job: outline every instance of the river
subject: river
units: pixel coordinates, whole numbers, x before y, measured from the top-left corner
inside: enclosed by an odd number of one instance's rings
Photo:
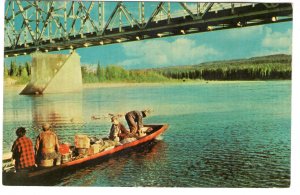
[[[130,152],[107,160],[99,164],[80,169],[57,180],[53,185],[62,186],[131,186],[174,187],[288,187],[290,183],[291,121],[291,81],[269,81],[265,82],[237,82],[164,84],[144,86],[134,86],[106,88],[84,88],[82,93],[50,94],[39,96],[24,96],[18,95],[19,91],[11,89],[4,89],[3,153],[8,152],[15,138],[15,129],[19,126],[27,127],[27,135],[34,140],[39,133],[41,124],[45,122],[51,123],[61,142],[74,143],[74,135],[78,133],[101,137],[107,136],[111,125],[109,118],[104,117],[109,113],[123,113],[131,110],[149,108],[153,109],[153,114],[144,119],[144,123],[167,123],[171,126],[160,138],[142,150]],[[91,120],[92,115],[104,116],[101,120]],[[126,125],[125,119],[120,120]]]

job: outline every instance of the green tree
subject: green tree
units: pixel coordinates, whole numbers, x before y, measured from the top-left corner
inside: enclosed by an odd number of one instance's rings
[[[96,71],[96,75],[99,81],[101,80],[101,69],[99,61],[98,62]]]
[[[5,78],[9,76],[9,72],[8,68],[4,65],[4,78]]]
[[[17,69],[17,75],[16,76],[20,77],[22,73],[22,66],[20,64]]]
[[[25,65],[26,70],[28,74],[29,77],[31,74],[31,66],[29,62],[26,62]]]
[[[9,76],[17,76],[18,72],[17,70],[17,66],[15,61],[11,61],[9,73]]]
[[[87,72],[87,67],[85,66],[81,66],[82,77],[84,78],[88,73]]]
[[[20,76],[20,77],[24,78],[28,78],[28,74],[27,70],[25,66],[19,66],[21,67]]]
[[[96,71],[96,75],[97,77],[99,82],[104,81],[106,80],[105,73],[105,68],[102,68],[99,62],[98,60],[98,62]]]

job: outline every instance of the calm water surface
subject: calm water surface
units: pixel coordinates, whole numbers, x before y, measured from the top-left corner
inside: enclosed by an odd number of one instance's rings
[[[145,119],[145,123],[167,123],[171,126],[158,140],[137,151],[133,151],[107,160],[97,165],[93,165],[68,174],[54,182],[56,186],[120,186],[193,187],[288,187],[290,182],[290,140],[291,118],[291,81],[271,81],[269,82],[243,82],[239,83],[158,85],[145,87],[105,88],[84,89],[82,93],[72,94],[58,94],[39,96],[20,96],[17,90],[4,90],[4,116],[3,147],[4,152],[8,152],[15,138],[15,127],[24,126],[28,129],[28,136],[34,140],[38,134],[42,123],[47,122],[51,123],[59,137],[61,142],[73,143],[75,133],[84,133],[92,136],[103,137],[108,135],[110,124],[109,119],[91,120],[92,115],[104,115],[137,109],[150,108],[154,110],[153,115]]]

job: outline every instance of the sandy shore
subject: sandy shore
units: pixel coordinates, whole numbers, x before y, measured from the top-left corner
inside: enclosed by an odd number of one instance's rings
[[[83,84],[83,88],[89,89],[90,88],[109,88],[128,87],[136,87],[155,86],[175,85],[198,85],[217,84],[223,84],[242,83],[248,83],[267,82],[265,81],[205,81],[198,80],[194,81],[187,81],[183,82],[178,81],[172,82],[150,83],[85,83]],[[5,82],[4,85],[4,89],[6,90],[8,89],[19,90],[21,91],[26,85],[27,84],[21,85],[17,85],[13,83],[9,83]]]
[[[114,88],[129,87],[133,87],[150,86],[158,86],[170,84],[171,83],[85,83],[84,85],[83,83],[83,88]]]
[[[130,87],[138,87],[157,86],[176,85],[198,85],[217,84],[223,84],[242,83],[248,83],[267,82],[265,81],[202,81],[198,80],[200,81],[196,81],[174,82],[169,82],[151,83],[89,83],[83,84],[83,88],[111,88]]]
[[[250,83],[265,82],[267,81],[211,81],[193,80],[189,80],[184,82],[182,81],[177,81],[154,83],[126,83],[128,82],[120,83],[87,83],[83,84],[83,88],[89,89],[90,88],[114,88],[133,87],[148,87],[155,86],[184,85],[193,85],[222,84],[244,83]],[[3,87],[4,87],[5,90],[18,90],[20,91],[25,88],[26,85],[18,85],[9,83],[5,83]]]
[[[24,89],[26,85],[18,85],[14,84],[10,85],[4,84],[6,85],[3,85],[4,90],[14,90],[15,91],[16,90],[20,92]]]

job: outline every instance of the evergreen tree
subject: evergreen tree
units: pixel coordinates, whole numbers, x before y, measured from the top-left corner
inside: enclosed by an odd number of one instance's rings
[[[24,78],[28,78],[28,74],[27,69],[25,66],[20,66],[21,68],[20,77]]]
[[[101,69],[99,61],[98,61],[96,73],[96,75],[99,81],[101,80]]]
[[[15,75],[20,77],[22,74],[22,66],[20,64],[18,67],[17,75]]]
[[[9,73],[9,76],[16,76],[18,74],[16,62],[15,61],[11,61]]]
[[[28,74],[29,77],[31,74],[31,66],[29,62],[26,62],[25,65],[26,70]]]
[[[9,72],[8,68],[4,65],[4,78],[5,78],[9,76]]]
[[[87,67],[85,66],[81,66],[82,77],[83,77],[87,76],[88,72],[87,74]]]

